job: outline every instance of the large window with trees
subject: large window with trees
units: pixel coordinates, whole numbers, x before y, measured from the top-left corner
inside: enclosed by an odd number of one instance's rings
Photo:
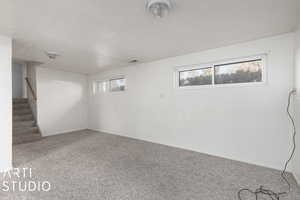
[[[215,70],[214,71],[214,76],[215,84],[224,84],[243,83],[258,82],[262,82],[262,59],[257,59],[255,60],[250,60],[232,63],[228,63],[217,65],[214,66]]]
[[[194,69],[182,71],[179,72],[179,85],[182,87],[186,86],[201,85],[211,85],[212,83],[212,67],[210,67],[206,68]]]
[[[263,55],[239,59],[234,59],[226,61],[221,62],[202,65],[197,66],[197,65],[186,67],[178,68],[177,73],[178,87],[183,88],[188,88],[192,87],[203,86],[233,84],[242,84],[261,83],[265,81],[265,56]]]

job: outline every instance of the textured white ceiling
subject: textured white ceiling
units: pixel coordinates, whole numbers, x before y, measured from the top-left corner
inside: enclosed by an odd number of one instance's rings
[[[14,37],[13,50],[13,57],[20,59],[31,60],[46,63],[49,67],[88,74],[98,72],[109,68],[127,66],[129,60],[136,58],[142,62],[146,62],[222,46],[292,31],[297,24],[299,11],[296,5],[299,0],[228,0],[224,1],[216,0],[173,0],[175,6],[170,15],[160,20],[154,18],[145,11],[145,0],[0,0],[0,34],[8,35]],[[52,62],[45,56],[44,51],[57,51],[61,56]]]

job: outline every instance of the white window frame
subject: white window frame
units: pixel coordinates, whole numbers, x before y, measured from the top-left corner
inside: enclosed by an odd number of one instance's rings
[[[103,93],[107,93],[109,89],[109,87],[107,87],[108,83],[108,81],[106,80],[93,80],[92,85],[92,94],[94,95],[98,95]],[[100,83],[106,83],[106,86],[105,91],[100,91],[99,84]]]
[[[102,94],[113,93],[125,92],[126,91],[128,87],[127,85],[127,81],[125,76],[113,76],[111,77],[98,80],[96,79],[92,81],[92,86],[91,90],[93,95],[94,96]],[[110,81],[112,80],[116,80],[117,79],[125,79],[125,89],[120,91],[111,91]],[[100,91],[99,88],[99,83],[106,83],[105,91]]]
[[[183,66],[175,67],[174,74],[174,87],[179,90],[191,90],[207,88],[211,88],[230,87],[251,86],[258,86],[265,85],[267,82],[267,54],[260,54],[258,55],[250,56],[231,59],[228,59],[220,61],[203,64],[195,64]],[[256,60],[261,58],[262,62],[262,81],[260,82],[251,82],[241,83],[219,84],[215,84],[214,80],[215,76],[215,66],[218,65],[227,64],[246,61]],[[212,69],[212,84],[210,85],[204,85],[184,86],[180,86],[179,83],[179,77],[180,72],[190,70],[209,68],[210,66]]]
[[[113,77],[108,80],[108,90],[110,93],[114,93],[125,92],[127,89],[127,81],[125,76],[116,76],[118,77]],[[118,80],[120,79],[124,79],[125,81],[125,83],[124,90],[114,91],[111,90],[111,81],[114,80]]]
[[[175,70],[175,86],[180,89],[191,89],[204,88],[208,88],[212,87],[214,80],[214,75],[213,77],[214,70],[211,64],[200,64],[198,65],[194,64],[192,65],[184,66],[180,67]],[[204,85],[186,86],[180,86],[179,84],[180,72],[187,71],[195,70],[200,69],[206,69],[208,68],[212,68],[212,84],[208,85]]]

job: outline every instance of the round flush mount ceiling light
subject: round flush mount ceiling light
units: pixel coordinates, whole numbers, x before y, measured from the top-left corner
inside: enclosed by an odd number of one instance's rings
[[[154,16],[158,18],[162,18],[168,14],[169,13],[172,6],[171,1],[169,0],[148,0],[146,4],[146,9]]]

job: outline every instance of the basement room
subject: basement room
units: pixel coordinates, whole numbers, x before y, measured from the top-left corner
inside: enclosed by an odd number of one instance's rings
[[[0,195],[0,200],[300,200],[300,0],[189,0],[41,0],[0,0]]]

